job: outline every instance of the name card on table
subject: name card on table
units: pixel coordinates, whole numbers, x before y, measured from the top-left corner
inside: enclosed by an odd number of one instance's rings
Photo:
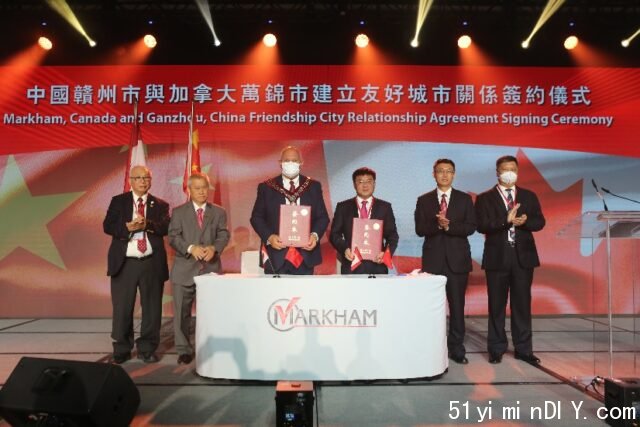
[[[279,235],[285,246],[304,247],[309,243],[311,224],[311,207],[304,205],[290,205],[280,205]]]
[[[357,246],[363,259],[374,261],[379,253],[382,251],[383,233],[383,220],[357,218],[353,218],[353,224],[351,246],[352,253]]]

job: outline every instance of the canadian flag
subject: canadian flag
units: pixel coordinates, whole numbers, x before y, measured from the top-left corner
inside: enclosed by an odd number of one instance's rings
[[[351,263],[351,268],[350,266],[351,271],[353,271],[358,268],[361,264],[363,260],[363,259],[358,247],[355,247],[353,251],[353,255],[354,257]]]
[[[261,246],[261,251],[262,263],[263,267],[265,264],[269,259],[269,255],[265,245],[263,243]]]
[[[132,130],[131,138],[129,144],[129,151],[125,173],[123,192],[127,192],[131,190],[130,183],[130,171],[133,166],[146,166],[146,158],[138,120],[138,107],[137,100],[134,104],[134,126]]]

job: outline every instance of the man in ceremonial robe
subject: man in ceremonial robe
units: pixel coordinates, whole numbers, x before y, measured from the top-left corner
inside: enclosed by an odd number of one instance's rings
[[[329,217],[326,209],[320,182],[300,174],[300,170],[303,164],[303,160],[300,152],[296,147],[288,146],[282,150],[279,162],[281,174],[258,184],[256,200],[252,210],[250,221],[253,228],[260,237],[265,250],[261,251],[261,265],[267,274],[313,274],[314,267],[322,263],[322,258],[319,243],[329,224]],[[280,206],[293,204],[311,206],[310,233],[308,244],[302,248],[287,247],[279,235],[280,213]]]

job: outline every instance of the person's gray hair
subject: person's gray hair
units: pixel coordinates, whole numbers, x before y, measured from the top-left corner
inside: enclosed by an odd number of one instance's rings
[[[150,177],[152,176],[152,173],[150,169],[145,165],[132,165],[129,172],[129,176],[131,176],[131,174],[135,168],[144,168]]]
[[[191,187],[192,182],[195,180],[202,180],[206,181],[209,186],[209,188],[214,188],[211,184],[209,176],[207,174],[200,172],[194,172],[189,176],[188,181],[188,187]]]

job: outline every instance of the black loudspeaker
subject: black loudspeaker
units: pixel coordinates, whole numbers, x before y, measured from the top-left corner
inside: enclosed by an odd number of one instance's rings
[[[621,427],[634,426],[640,426],[640,378],[605,378],[605,406],[607,410],[607,417],[606,421],[608,425]]]
[[[285,381],[278,381],[276,388],[276,427],[313,427],[313,409],[314,405],[313,382],[309,381],[299,381],[295,382]]]
[[[128,426],[136,412],[140,402],[139,392],[130,377],[120,366],[102,363],[23,357],[19,362],[0,391],[0,415],[13,426],[63,426],[67,427],[86,426],[108,427]]]

